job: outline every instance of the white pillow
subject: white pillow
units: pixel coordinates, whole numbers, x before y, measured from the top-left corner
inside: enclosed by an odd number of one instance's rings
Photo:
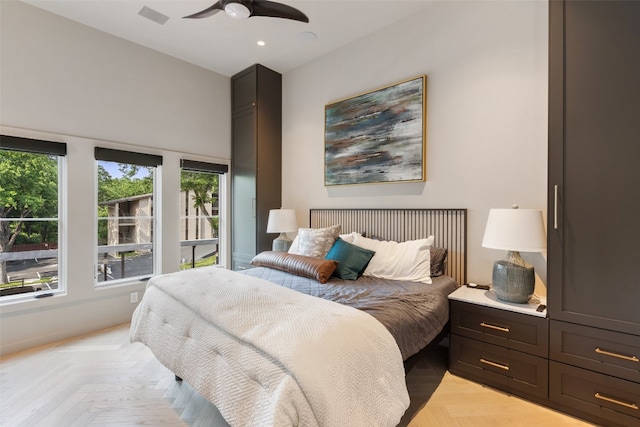
[[[298,254],[298,235],[296,235],[288,251],[288,253],[293,254]]]
[[[432,283],[430,275],[430,248],[435,240],[433,236],[423,239],[408,241],[399,243],[394,241],[383,241],[371,239],[355,234],[353,244],[374,251],[374,255],[363,274],[369,276],[394,280],[402,280],[420,282],[428,284]]]
[[[356,235],[360,235],[361,237],[361,234],[356,232],[352,232],[352,233],[338,235],[344,241],[348,243],[353,243],[354,240]]]
[[[298,251],[298,235],[296,235],[288,251],[288,253],[293,254],[299,254]],[[343,234],[339,235],[340,238],[345,241],[352,244],[356,234],[360,234],[356,232],[351,232],[353,233]]]

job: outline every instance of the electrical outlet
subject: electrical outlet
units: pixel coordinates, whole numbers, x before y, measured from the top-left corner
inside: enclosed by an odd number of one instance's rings
[[[132,292],[130,295],[130,303],[132,303],[133,304],[138,302],[138,292]]]

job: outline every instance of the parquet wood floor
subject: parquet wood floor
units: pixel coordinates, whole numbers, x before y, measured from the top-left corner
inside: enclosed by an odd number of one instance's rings
[[[184,383],[176,382],[171,372],[162,366],[144,345],[128,343],[128,323],[73,339],[10,355],[0,359],[0,425],[8,427],[56,427],[79,426],[121,427],[138,425],[157,426],[227,426],[215,407]],[[446,373],[447,351],[445,347],[436,346],[410,370],[407,381],[412,403],[401,423],[408,427],[439,426],[471,427],[528,426],[545,427],[590,426],[590,424]]]

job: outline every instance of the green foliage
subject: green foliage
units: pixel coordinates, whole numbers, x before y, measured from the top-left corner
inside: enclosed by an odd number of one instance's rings
[[[51,281],[52,277],[43,277],[39,279],[32,279],[27,281],[19,280],[10,281],[6,283],[0,283],[0,289],[5,289],[19,287],[24,286],[26,283],[30,286],[34,286],[39,287],[37,286]]]
[[[189,191],[193,193],[192,199],[194,208],[199,208],[208,218],[209,223],[217,236],[219,217],[211,217],[211,213],[207,210],[207,205],[211,204],[215,206],[218,200],[219,182],[219,174],[188,171],[182,171],[181,176],[181,191]]]
[[[58,210],[57,205],[58,201],[57,184],[57,158],[53,156],[42,155],[4,150],[0,150],[0,194],[0,217],[6,218],[43,217],[55,216]]]
[[[22,222],[21,218],[38,218],[57,217],[58,209],[58,161],[56,156],[4,150],[0,150],[0,206],[0,218],[15,218],[16,221],[0,222],[0,251],[10,250],[15,241],[20,236],[22,240],[38,243],[44,241],[57,241],[57,228],[50,226],[49,221],[35,222]]]
[[[217,174],[186,171],[182,171],[181,178],[181,191],[194,191],[195,194],[193,198],[195,208],[196,207],[200,207],[207,203],[211,203],[217,198],[218,188],[218,176]]]
[[[56,156],[6,150],[0,150],[0,218],[8,218],[16,221],[0,221],[0,252],[10,251],[18,238],[23,241],[39,243],[50,241],[57,241],[57,227],[52,227],[50,221],[28,222],[23,221],[24,218],[56,218],[58,213],[58,161]],[[5,261],[1,261],[0,266],[0,284],[8,281]]]
[[[198,268],[208,266],[212,266],[217,265],[217,255],[214,255],[207,257],[197,260],[196,260],[194,268]],[[180,264],[180,270],[191,269],[192,265],[190,261]]]
[[[113,200],[153,193],[153,177],[151,168],[128,164],[119,163],[118,168],[122,175],[120,178],[113,178],[109,172],[100,163],[98,166],[98,202],[101,203]],[[135,176],[141,171],[145,169],[147,173],[142,177]]]
[[[28,244],[43,243],[42,236],[38,233],[33,233],[29,235],[25,233],[20,233],[16,238],[15,243],[13,243],[17,245],[24,244]]]

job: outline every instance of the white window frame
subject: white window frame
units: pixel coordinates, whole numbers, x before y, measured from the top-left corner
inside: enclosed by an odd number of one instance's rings
[[[194,161],[182,158],[180,170],[180,183],[182,182],[182,175],[183,171],[189,171],[199,173],[217,174],[218,178],[218,227],[217,248],[218,253],[216,263],[213,267],[224,267],[226,260],[226,250],[227,246],[226,241],[227,237],[226,228],[226,181],[229,170],[228,165],[216,163]],[[183,236],[181,231],[180,238],[180,243],[181,249],[185,247],[195,247],[194,243],[203,239],[187,240],[183,240]],[[184,216],[181,210],[179,217],[179,221],[181,222],[188,218]],[[191,259],[192,267],[196,260]],[[183,190],[180,184],[180,192]],[[183,264],[182,258],[179,264]],[[192,257],[195,251],[193,248]]]
[[[99,271],[100,258],[101,254],[98,243],[98,223],[99,219],[98,214],[98,169],[99,161],[104,159],[98,159],[97,151],[102,148],[96,147],[96,155],[94,176],[96,180],[94,191],[94,279],[94,285],[95,289],[105,289],[140,282],[158,274],[160,270],[161,261],[161,255],[160,251],[161,231],[159,221],[159,215],[161,207],[161,170],[162,166],[161,159],[158,165],[144,165],[151,167],[153,183],[152,206],[151,229],[152,271],[148,273],[122,278],[103,281],[99,281],[99,274],[105,274]],[[148,155],[144,153],[136,152],[128,152],[117,150],[110,150],[110,151],[133,155],[134,156],[146,156],[160,158],[161,156]],[[118,163],[137,164],[135,161],[127,161],[125,158],[120,160],[104,160]]]
[[[66,282],[67,274],[67,253],[66,249],[67,245],[66,223],[67,219],[67,167],[66,154],[60,154],[48,153],[57,156],[57,205],[58,209],[56,218],[39,218],[27,219],[30,221],[57,221],[57,234],[58,238],[57,257],[57,284],[56,288],[50,289],[43,287],[40,291],[4,296],[0,297],[0,306],[24,302],[28,301],[32,301],[36,298],[41,298],[60,295],[65,295],[67,290]],[[47,155],[46,153],[38,152],[29,150],[27,145],[27,149],[18,151],[32,152],[32,154]],[[0,150],[12,151],[9,147],[5,148],[4,143]],[[45,144],[50,142],[46,141],[33,140],[36,144],[44,142]],[[7,221],[15,221],[15,219],[7,219]],[[19,259],[35,259],[35,257]],[[21,138],[28,142],[28,138]],[[7,138],[4,134],[2,137]]]

